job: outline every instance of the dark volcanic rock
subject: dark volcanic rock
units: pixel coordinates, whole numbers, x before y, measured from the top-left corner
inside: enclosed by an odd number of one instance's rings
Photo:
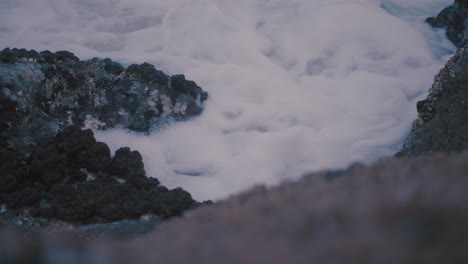
[[[21,49],[11,49],[7,48],[0,52],[0,125],[2,130],[3,144],[8,144],[20,151],[24,151],[27,145],[35,142],[37,137],[51,137],[67,125],[73,124],[101,129],[121,126],[138,131],[148,131],[154,123],[167,119],[181,120],[198,115],[203,111],[203,101],[207,99],[207,94],[194,81],[185,80],[185,75],[177,75],[170,77],[150,64],[132,65],[126,68],[110,59],[93,59],[81,62],[74,54],[67,51],[60,51],[53,53],[49,51],[38,52]]]
[[[114,174],[125,179],[129,179],[144,174],[144,170],[142,160],[142,156],[136,151],[132,151],[127,147],[121,148],[116,151],[115,155],[112,159],[111,164],[106,171],[110,173]]]
[[[188,193],[180,189],[168,190],[160,186],[158,179],[146,177],[141,155],[127,148],[120,148],[112,158],[108,145],[95,140],[92,129],[81,130],[82,125],[99,129],[120,126],[139,131],[148,131],[153,123],[168,118],[179,120],[201,114],[202,102],[207,99],[207,94],[195,82],[186,80],[183,75],[168,76],[150,64],[131,65],[127,68],[109,59],[81,61],[73,54],[67,51],[52,52],[44,51],[39,53],[23,49],[7,49],[0,52],[0,171],[0,202],[15,214],[29,213],[33,216],[79,222],[113,221],[128,218],[134,218],[151,213],[163,217],[171,217],[197,205]]]
[[[468,148],[468,43],[465,35],[460,42],[460,46],[456,53],[447,63],[443,69],[435,76],[433,85],[429,91],[427,98],[417,103],[418,119],[414,122],[413,127],[400,152],[395,155],[401,157],[409,157],[436,152],[457,152]],[[457,8],[465,11],[468,4],[464,1],[460,1],[448,8]],[[463,23],[468,25],[468,16],[463,16]]]
[[[0,169],[3,173],[0,177],[0,201],[6,205],[7,209],[14,213],[21,214],[28,210],[31,215],[36,217],[53,218],[67,221],[84,223],[106,221],[113,221],[130,218],[137,218],[145,214],[153,214],[165,218],[182,214],[186,210],[190,209],[198,205],[192,198],[189,193],[179,188],[170,191],[159,185],[158,179],[146,177],[141,155],[136,151],[132,151],[128,148],[122,148],[116,151],[115,156],[111,157],[110,150],[106,144],[96,141],[90,129],[82,130],[76,126],[69,126],[52,138],[46,138],[39,141],[37,145],[31,148],[31,152],[28,157],[23,158],[14,151],[0,148]]]
[[[427,23],[436,28],[444,28],[447,30],[446,34],[449,40],[451,40],[456,46],[460,46],[464,38],[464,33],[467,27],[468,27],[468,23],[465,22],[468,17],[468,0],[455,0],[454,4],[451,5],[443,10],[435,17],[431,17],[426,20]]]

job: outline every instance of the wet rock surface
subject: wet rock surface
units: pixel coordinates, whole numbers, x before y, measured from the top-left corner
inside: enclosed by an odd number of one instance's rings
[[[204,207],[184,213],[183,218],[173,218],[145,236],[123,241],[95,240],[70,238],[69,234],[44,234],[32,237],[9,227],[2,230],[0,238],[0,262],[5,263],[135,263],[383,263],[467,263],[466,246],[468,242],[468,210],[466,206],[468,182],[468,152],[455,153],[467,148],[468,99],[466,84],[468,80],[466,42],[459,34],[462,24],[457,20],[468,5],[465,0],[457,2],[436,18],[427,20],[431,25],[450,29],[449,37],[460,49],[437,76],[427,98],[417,104],[418,118],[399,156],[404,157],[425,156],[408,159],[386,158],[369,167],[357,163],[344,171],[326,171],[307,175],[297,182],[287,182],[270,189],[259,187],[208,207]],[[59,182],[67,182],[73,186],[83,185],[83,193],[94,192],[112,180],[129,182],[136,191],[145,190],[146,183],[136,183],[130,179],[145,179],[137,176],[144,169],[138,161],[140,156],[128,149],[122,149],[111,158],[104,146],[90,147],[85,151],[77,151],[73,142],[61,143],[59,136],[43,146],[56,142],[57,156],[50,158],[35,152],[26,158],[4,155],[0,155],[9,177],[2,177],[1,192],[13,192],[31,180],[31,163],[36,160],[35,179],[40,179],[40,188],[26,184],[21,192],[34,194],[34,190],[50,190],[59,194],[72,191]],[[149,198],[153,210],[158,210],[162,215],[176,212],[186,204],[184,197],[188,194],[179,189],[169,192],[163,187],[149,189],[158,199]],[[101,153],[95,162],[71,162],[71,167],[81,167],[73,178],[60,165],[44,178],[44,171],[49,172],[47,164],[65,164],[69,155],[95,157],[94,153]],[[130,215],[147,208],[148,204],[130,199],[129,204],[116,208],[111,203],[103,214],[113,216],[123,211]],[[15,204],[37,207],[38,195],[26,196],[20,193]],[[39,209],[47,209],[54,201],[59,207],[69,202],[66,198],[53,201],[39,199]],[[1,99],[3,109],[16,109],[15,103],[5,96]],[[94,145],[85,131],[79,135],[88,147]],[[1,148],[11,152],[15,147],[11,142],[4,142]],[[171,200],[176,207],[164,208],[164,200]],[[97,180],[97,187],[90,188],[83,184]],[[110,65],[111,71],[120,71],[118,66]],[[29,115],[29,112],[14,112],[15,115]],[[5,121],[12,113],[4,110]],[[104,203],[114,195],[101,197]],[[442,151],[453,154],[431,154]],[[109,168],[101,164],[115,164]],[[91,208],[93,203],[82,203]],[[65,216],[74,216],[62,211]]]
[[[437,152],[444,152],[448,153],[461,151],[468,148],[468,43],[467,39],[468,35],[462,35],[465,30],[465,26],[462,29],[458,30],[462,37],[459,41],[454,41],[454,44],[459,45],[458,50],[439,73],[435,76],[433,85],[429,90],[427,98],[417,103],[418,119],[413,123],[413,127],[401,150],[396,155],[400,157],[410,157]],[[441,14],[450,10],[456,10],[457,18],[463,25],[468,25],[468,1],[456,1],[456,3],[444,10]]]
[[[155,123],[170,119],[174,121],[186,119],[200,114],[203,109],[202,102],[207,99],[207,94],[195,82],[186,80],[184,75],[169,76],[147,63],[125,67],[109,59],[94,59],[82,61],[69,51],[50,52],[7,48],[0,52],[0,178],[0,203],[3,215],[13,223],[39,219],[52,219],[74,223],[110,222],[125,219],[137,219],[143,215],[153,215],[163,219],[178,215],[198,205],[187,191],[180,189],[170,190],[160,185],[158,179],[146,177],[141,155],[124,146],[112,156],[106,143],[96,142],[91,129],[80,130],[82,126],[100,129],[123,127],[138,131],[148,131]]]
[[[59,236],[48,234],[33,239],[24,237],[11,229],[4,231],[0,237],[0,248],[8,248],[10,251],[0,251],[0,259],[5,263],[17,263],[21,259],[34,258],[34,263],[78,263],[210,263],[374,263],[378,264],[403,263],[467,263],[466,246],[468,242],[468,209],[466,205],[468,182],[468,152],[455,155],[435,155],[410,159],[386,158],[369,167],[357,163],[344,171],[328,171],[307,175],[297,182],[284,183],[274,188],[258,187],[208,207],[203,207],[186,213],[183,218],[171,219],[147,235],[123,241],[70,239],[65,233]]]
[[[440,12],[437,16],[426,19],[426,22],[435,28],[442,28],[446,29],[446,34],[449,40],[453,42],[457,47],[461,45],[464,39],[464,33],[468,25],[466,22],[466,18],[468,17],[468,1],[464,0],[455,0],[453,4],[447,7]]]
[[[186,210],[196,207],[198,203],[194,201],[189,193],[179,188],[173,190],[169,190],[160,184],[156,178],[147,178],[141,156],[137,151],[132,151],[126,147],[118,149],[112,157],[108,146],[104,143],[96,141],[90,129],[82,130],[76,126],[68,126],[54,137],[43,139],[31,148],[27,156],[20,156],[14,151],[6,149],[0,150],[0,169],[2,173],[0,180],[0,203],[5,206],[5,210],[14,215],[29,215],[36,218],[57,219],[68,222],[83,223],[106,222],[132,218],[138,218],[146,214],[152,214],[158,216],[162,219],[180,215]]]
[[[199,115],[203,109],[203,103],[209,95],[194,82],[186,79],[184,75],[169,76],[147,63],[130,65],[126,68],[120,64],[109,59],[94,59],[83,61],[68,51],[60,51],[53,53],[48,51],[38,52],[31,50],[7,48],[0,52],[0,117],[1,137],[8,139],[6,143],[12,148],[23,151],[27,145],[35,142],[36,138],[53,136],[67,125],[89,126],[98,129],[122,127],[137,131],[148,131],[154,125],[167,120],[182,120]]]

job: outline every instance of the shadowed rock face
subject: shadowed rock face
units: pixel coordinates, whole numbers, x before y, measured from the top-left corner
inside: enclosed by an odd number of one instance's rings
[[[28,239],[21,242],[20,235],[3,232],[0,249],[8,247],[10,251],[1,253],[5,264],[29,257],[34,258],[37,263],[52,263],[58,257],[65,257],[59,253],[67,252],[65,260],[70,262],[84,260],[88,263],[301,263],[371,263],[378,264],[409,263],[467,263],[466,246],[468,242],[468,208],[466,204],[468,197],[468,152],[454,156],[435,155],[413,159],[385,159],[368,168],[357,163],[345,171],[333,172],[324,172],[307,175],[298,182],[284,183],[278,187],[270,189],[259,187],[209,207],[205,207],[185,213],[184,218],[173,219],[146,236],[124,241],[90,241],[71,240],[64,236],[58,238],[50,235],[34,240]],[[11,246],[12,236],[17,238],[15,246]]]
[[[180,189],[169,190],[159,184],[158,179],[146,177],[141,155],[127,148],[120,148],[112,158],[108,145],[96,141],[91,129],[81,130],[83,126],[102,129],[120,126],[139,131],[148,131],[153,124],[166,119],[181,120],[198,115],[203,111],[202,102],[207,99],[207,94],[194,82],[185,79],[184,75],[168,76],[150,64],[132,65],[126,68],[110,59],[81,61],[70,52],[64,51],[53,53],[46,51],[39,53],[33,50],[7,48],[0,52],[0,172],[0,203],[12,217],[23,216],[86,223],[104,222],[139,217],[146,214],[154,214],[163,219],[177,215],[198,205],[187,191]]]
[[[0,169],[2,173],[0,180],[0,204],[4,204],[10,215],[20,216],[25,215],[48,219],[57,219],[70,222],[89,223],[113,221],[131,218],[137,218],[146,214],[152,214],[164,218],[180,215],[184,211],[195,207],[199,204],[194,201],[189,193],[179,188],[171,191],[160,185],[158,179],[146,177],[141,155],[136,151],[132,151],[128,148],[119,148],[112,158],[108,145],[96,141],[91,130],[82,130],[76,126],[69,126],[52,138],[44,139],[31,149],[30,155],[25,158],[10,150],[0,150]]]
[[[460,41],[451,40],[460,47],[455,54],[447,63],[443,69],[435,76],[433,85],[429,90],[427,98],[417,103],[418,119],[414,122],[413,127],[400,152],[395,155],[401,157],[409,157],[437,152],[447,152],[445,153],[458,152],[468,148],[468,43],[465,35],[463,37],[463,32],[468,24],[468,1],[458,1],[454,4],[446,9],[438,16],[439,20],[446,16],[451,17],[447,21],[451,21],[447,30],[450,32],[451,24],[455,18],[452,18],[456,12],[457,21],[459,21],[463,28],[451,28],[461,35]],[[448,10],[452,10],[453,14],[447,15]]]
[[[0,115],[1,137],[8,138],[8,145],[22,151],[27,144],[34,143],[37,137],[49,137],[54,135],[67,125],[87,126],[99,129],[104,129],[119,126],[138,131],[148,131],[153,124],[169,119],[180,120],[199,115],[203,109],[202,103],[209,96],[195,82],[186,80],[184,75],[169,76],[158,70],[152,64],[131,65],[127,68],[109,59],[93,59],[82,62],[70,52],[64,51],[53,53],[46,51],[39,53],[33,50],[7,48],[0,52]]]
[[[468,25],[465,21],[468,16],[468,1],[464,0],[455,0],[453,4],[443,10],[435,17],[431,17],[426,20],[432,27],[439,28],[444,28],[447,30],[446,34],[449,40],[451,40],[456,46],[460,46],[462,44],[464,37],[464,32]]]

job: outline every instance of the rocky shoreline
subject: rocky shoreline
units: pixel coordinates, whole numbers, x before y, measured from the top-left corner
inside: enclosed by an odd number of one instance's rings
[[[4,222],[23,226],[29,228],[49,226],[54,221],[66,221],[63,223],[87,224],[118,221],[143,217],[160,220],[179,215],[199,205],[189,193],[179,188],[169,190],[160,184],[157,179],[146,176],[141,154],[126,147],[118,149],[112,157],[109,148],[105,143],[96,141],[91,129],[83,129],[79,127],[91,127],[95,129],[122,127],[138,131],[146,131],[159,122],[184,120],[199,115],[203,109],[203,101],[207,99],[207,94],[195,82],[186,80],[183,75],[168,76],[149,64],[131,65],[126,68],[110,59],[81,61],[68,51],[50,52],[7,48],[0,52],[0,169],[2,173],[0,180],[0,203]]]
[[[296,182],[287,182],[270,189],[260,186],[216,204],[181,213],[184,217],[174,218],[157,226],[155,230],[143,236],[124,241],[68,238],[70,234],[53,235],[49,233],[33,238],[11,228],[4,229],[0,238],[0,249],[9,249],[0,252],[0,263],[51,263],[69,261],[92,263],[245,263],[425,263],[467,263],[468,259],[465,248],[468,243],[468,211],[466,206],[468,183],[468,122],[468,34],[464,34],[468,23],[468,1],[456,0],[454,4],[445,9],[436,17],[426,20],[431,26],[447,28],[447,37],[460,48],[435,78],[427,98],[417,103],[418,118],[397,157],[383,159],[368,167],[357,163],[342,171],[327,171],[309,174]],[[123,155],[136,164],[139,158],[126,148],[109,160]],[[48,141],[60,152],[63,133]],[[70,126],[65,130],[89,137],[89,133]],[[101,168],[102,173],[116,173],[105,170]],[[15,238],[15,244],[11,246],[11,238]]]
[[[395,155],[398,157],[412,157],[440,152],[449,153],[454,153],[462,151],[468,148],[468,125],[466,122],[468,119],[468,91],[467,87],[468,77],[468,1],[455,1],[454,4],[444,9],[437,17],[427,19],[427,22],[433,26],[442,27],[447,28],[447,36],[454,44],[458,46],[458,50],[434,78],[433,86],[429,89],[427,98],[417,103],[418,119],[413,123],[413,127],[401,150]]]
[[[82,61],[68,51],[51,52],[45,51],[39,53],[33,50],[7,48],[0,52],[0,126],[2,130],[0,137],[1,147],[23,152],[28,145],[34,144],[37,138],[53,136],[68,125],[84,126],[97,129],[121,127],[136,131],[148,132],[153,127],[168,120],[178,121],[194,117],[203,112],[203,102],[208,98],[208,94],[194,82],[186,79],[184,75],[169,76],[147,63],[139,65],[133,64],[125,68],[120,64],[109,59],[94,59]]]
[[[57,219],[70,222],[89,223],[137,218],[150,213],[165,218],[182,214],[183,211],[196,207],[198,203],[194,201],[189,193],[179,188],[169,190],[161,185],[157,179],[146,177],[141,155],[136,151],[132,151],[127,147],[118,149],[112,158],[109,149],[103,142],[96,142],[90,129],[82,130],[76,126],[69,126],[59,133],[55,137],[40,143],[33,148],[29,157],[25,160],[10,151],[4,151],[0,152],[3,174],[0,189],[0,201],[6,206],[6,210],[19,214],[48,219]]]

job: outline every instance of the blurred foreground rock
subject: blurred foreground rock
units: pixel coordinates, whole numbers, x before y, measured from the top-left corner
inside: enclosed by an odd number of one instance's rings
[[[357,164],[344,171],[331,171],[307,175],[298,182],[284,183],[278,187],[270,189],[259,187],[209,207],[203,207],[186,213],[183,218],[173,219],[161,225],[153,232],[144,236],[122,241],[108,240],[95,240],[87,241],[71,238],[66,235],[46,235],[32,239],[10,230],[2,232],[0,241],[1,263],[18,263],[22,260],[37,263],[238,263],[308,263],[405,264],[468,263],[466,248],[468,244],[468,208],[466,204],[468,197],[468,152],[454,156],[438,155],[413,159],[386,158],[369,167]]]

